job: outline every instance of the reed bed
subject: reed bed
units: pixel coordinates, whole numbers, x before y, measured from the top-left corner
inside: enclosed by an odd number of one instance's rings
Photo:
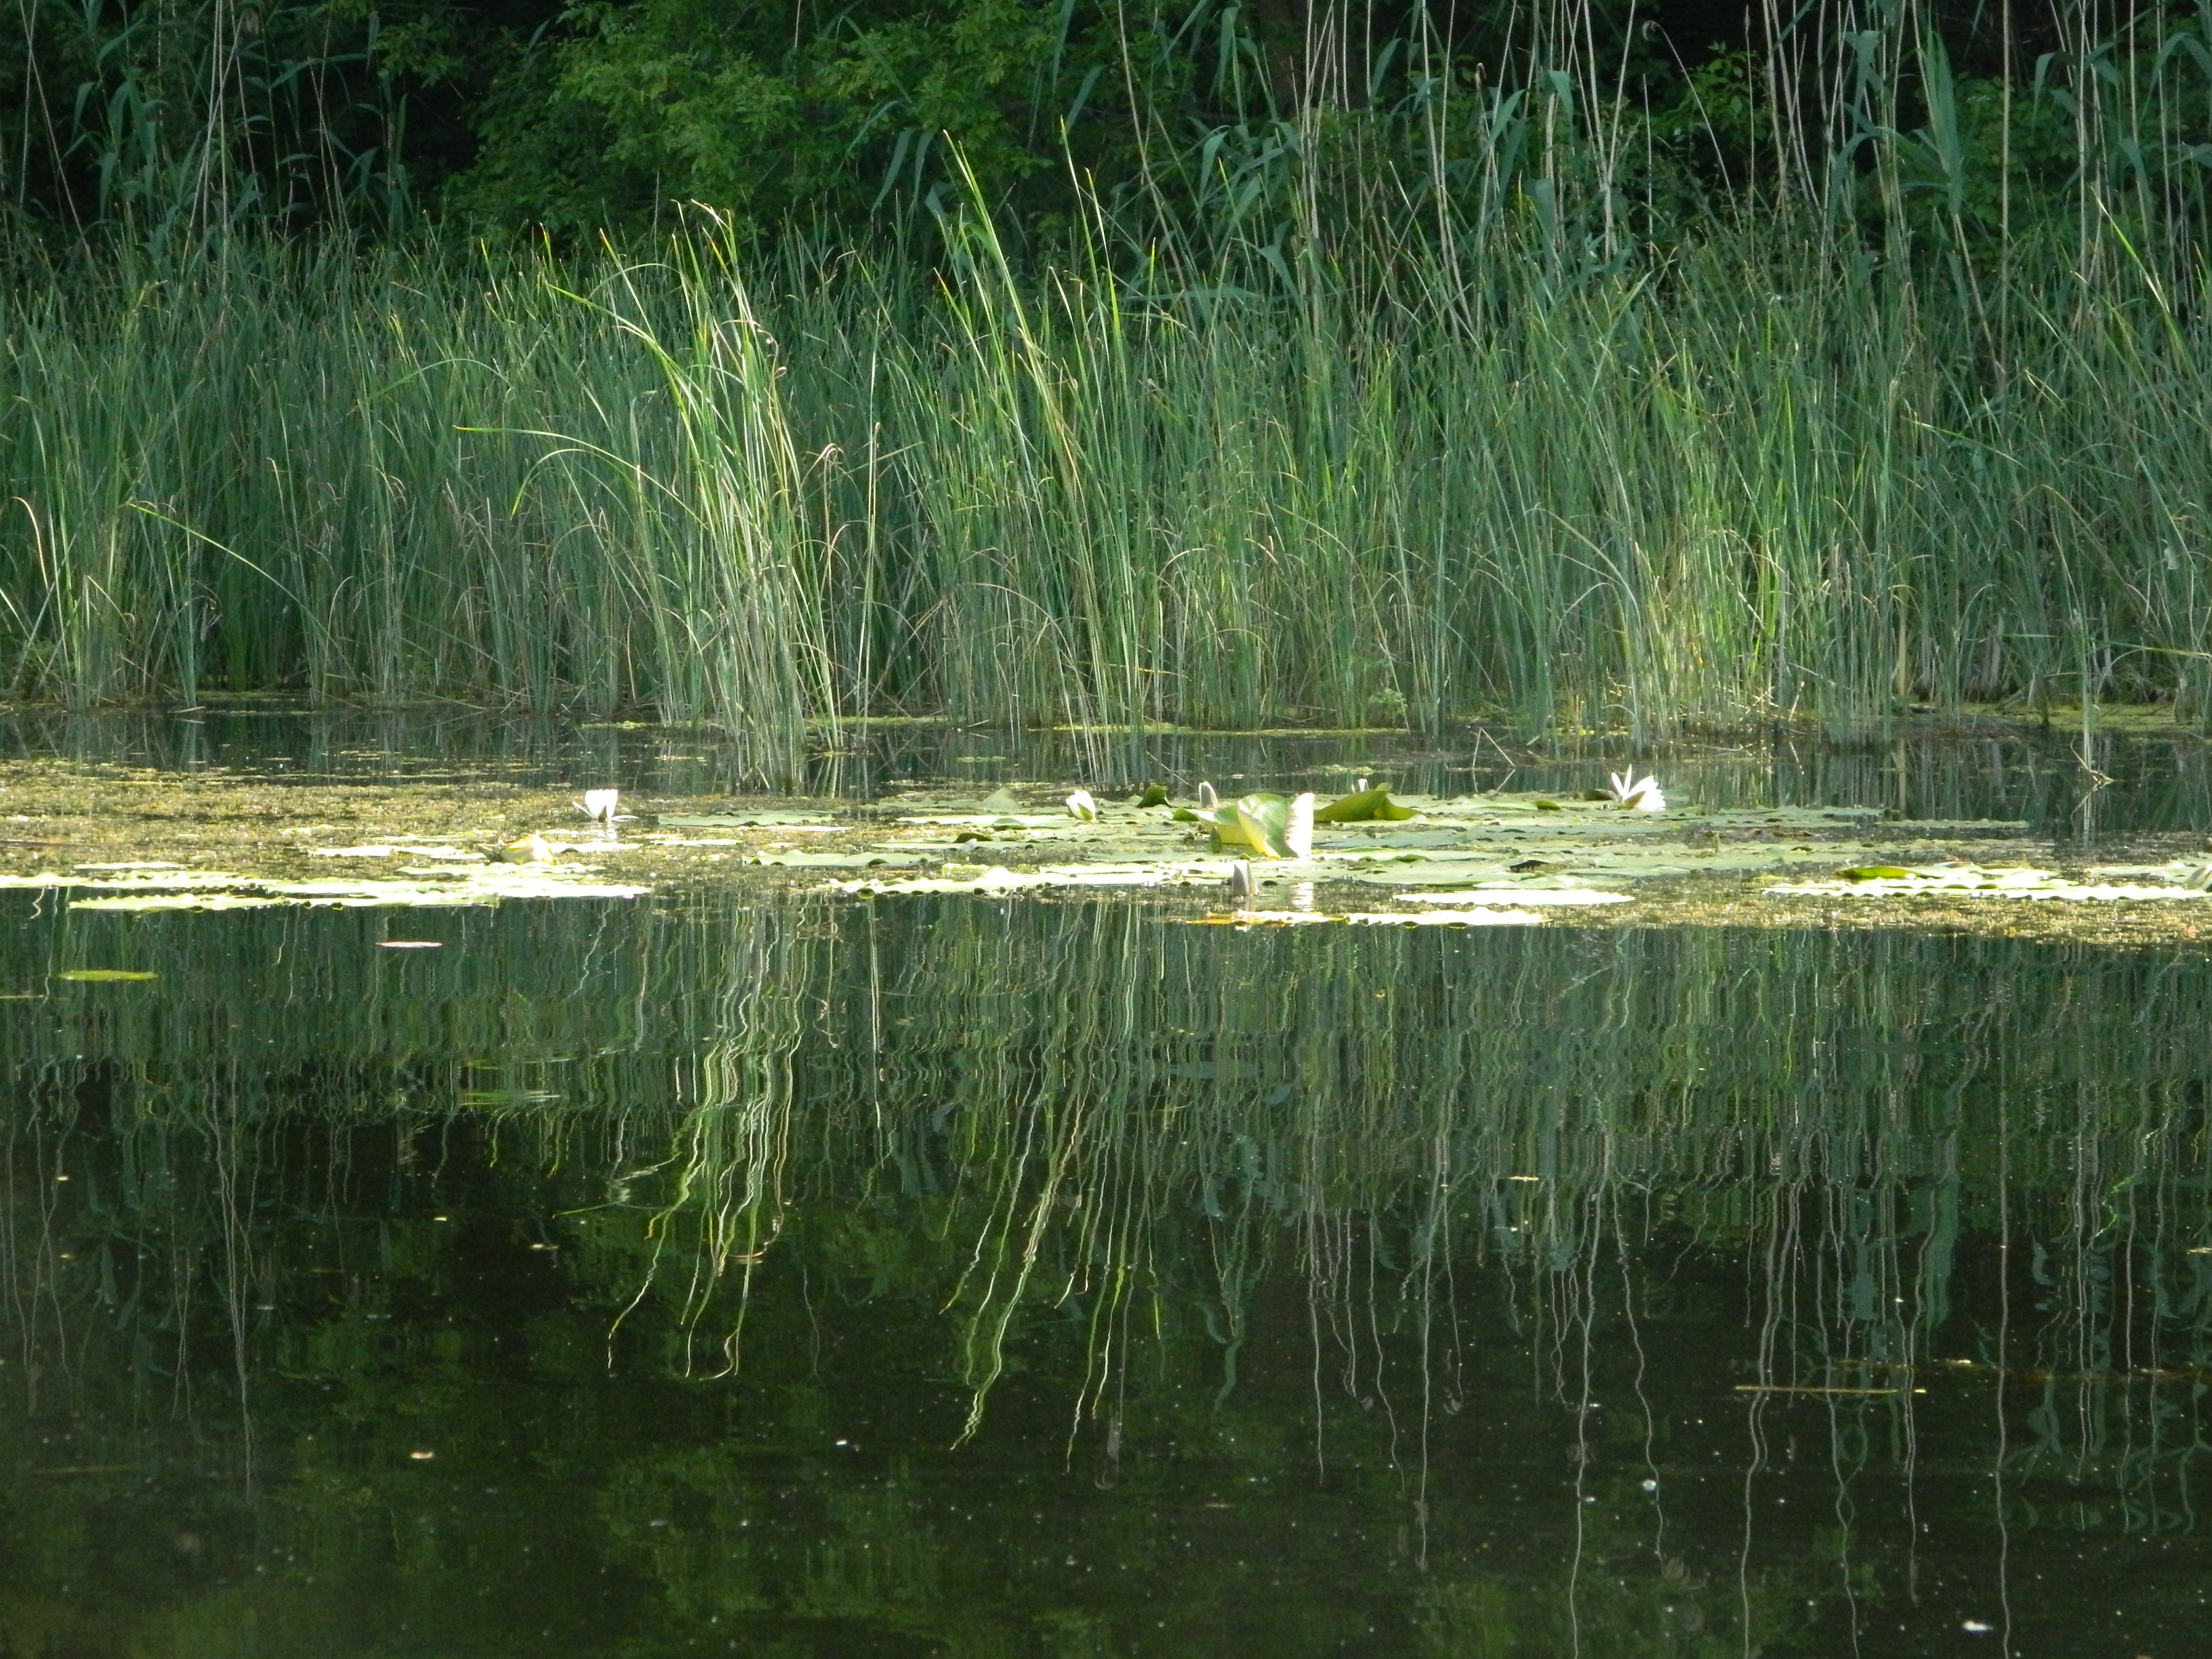
[[[902,713],[1111,732],[1155,723],[1397,725],[1431,731],[1472,714],[1637,732],[1790,719],[1849,726],[1916,705],[2170,701],[2186,720],[2208,715],[2212,377],[2191,110],[2204,100],[2195,22],[2046,66],[2077,98],[2063,166],[1967,143],[1938,48],[1872,33],[1814,52],[1888,52],[1888,82],[1808,112],[1759,183],[1692,207],[1624,168],[1633,123],[1558,74],[1468,93],[1477,139],[1439,138],[1432,179],[1333,159],[1316,116],[1267,239],[1231,215],[1207,237],[1143,242],[1104,212],[1061,258],[1009,254],[973,180],[927,258],[744,235],[702,210],[658,248],[490,258],[215,242],[203,257],[157,268],[131,258],[15,286],[0,303],[0,695],[84,705],[249,689],[714,722],[748,742],[761,777],[788,781],[826,722]],[[2113,71],[2134,90],[2083,102]]]

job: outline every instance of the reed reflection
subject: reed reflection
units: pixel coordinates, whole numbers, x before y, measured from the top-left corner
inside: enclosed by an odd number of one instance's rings
[[[1409,1650],[1438,1654],[1912,1651],[1983,1624],[1995,1644],[2063,1652],[2085,1606],[2126,1582],[2123,1635],[2143,1646],[2190,1628],[2212,1218],[2206,1214],[2203,962],[1902,934],[1238,933],[1179,925],[1135,904],[927,901],[507,909],[436,919],[442,951],[384,953],[376,916],[43,917],[27,923],[0,1025],[16,1100],[0,1146],[9,1406],[0,1436],[15,1601],[140,1640],[240,1607],[356,1644],[443,1624],[499,1652],[525,1620],[611,1654],[647,1630],[840,1652],[861,1639],[944,1652]],[[159,973],[154,982],[61,984],[46,970],[86,963]],[[121,1609],[90,1592],[128,1571],[160,1587]]]

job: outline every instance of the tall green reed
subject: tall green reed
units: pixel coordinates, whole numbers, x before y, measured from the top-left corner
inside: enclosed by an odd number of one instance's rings
[[[701,212],[660,249],[482,259],[222,245],[192,267],[131,265],[24,285],[4,301],[0,655],[11,695],[88,703],[254,687],[391,702],[424,698],[713,721],[749,738],[762,777],[787,781],[824,721],[895,712],[1085,730],[1096,750],[1151,722],[1442,725],[1475,714],[1647,732],[1780,718],[1854,724],[1911,706],[2161,700],[2204,719],[2212,611],[2202,187],[2179,158],[2204,93],[2202,23],[2168,18],[2154,40],[2092,37],[2007,101],[2000,134],[1917,20],[1853,32],[1821,11],[1750,103],[1731,197],[1702,206],[1569,27],[1536,29],[1498,80],[1423,82],[1430,173],[1369,154],[1353,110],[1314,106],[1186,192],[1215,219],[1153,234],[1097,204],[1056,264],[1016,258],[972,178],[933,265],[740,234]]]

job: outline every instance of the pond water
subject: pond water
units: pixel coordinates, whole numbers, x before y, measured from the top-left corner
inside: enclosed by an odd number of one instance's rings
[[[721,889],[628,902],[515,902],[489,910],[113,915],[0,894],[0,1654],[33,1656],[1141,1656],[2191,1655],[2212,1626],[2207,1387],[2212,1381],[2212,1195],[2206,1182],[2212,963],[2188,953],[1889,931],[1237,929],[1193,926],[1147,898],[848,898]],[[2069,814],[2079,797],[2029,794],[2034,750],[1807,762],[1803,776]],[[2166,829],[2203,825],[2198,769],[2118,795]]]

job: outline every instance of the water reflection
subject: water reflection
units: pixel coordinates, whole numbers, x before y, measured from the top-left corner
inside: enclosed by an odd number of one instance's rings
[[[702,900],[408,916],[441,951],[383,951],[384,915],[11,914],[0,1028],[13,1098],[0,1154],[0,1629],[25,1653],[677,1653],[1686,1655],[2191,1652],[2207,1582],[2197,1526],[2212,1246],[2205,1175],[2206,963],[1964,938],[1623,931],[1249,934],[1175,924],[1135,903]],[[155,971],[153,982],[58,981],[79,966]]]

